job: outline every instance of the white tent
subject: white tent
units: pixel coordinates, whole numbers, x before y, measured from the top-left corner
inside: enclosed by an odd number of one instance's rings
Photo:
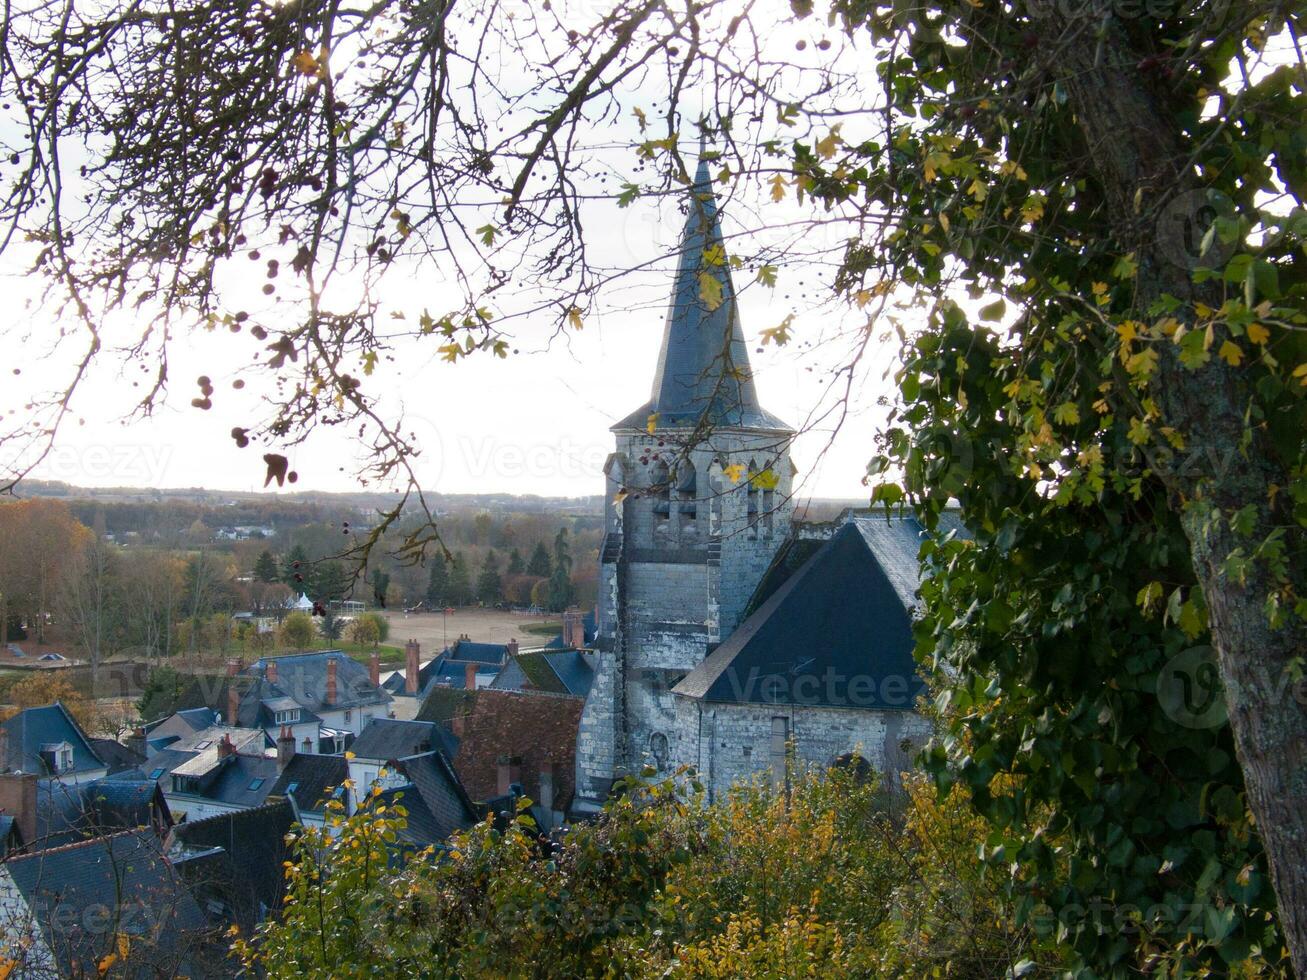
[[[303,592],[301,595],[290,604],[293,609],[299,611],[313,612],[314,604]]]

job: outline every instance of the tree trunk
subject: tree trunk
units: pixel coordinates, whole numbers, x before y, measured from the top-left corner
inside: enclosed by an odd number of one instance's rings
[[[1230,366],[1216,356],[1197,370],[1180,364],[1175,344],[1160,343],[1155,392],[1166,423],[1181,432],[1192,449],[1202,449],[1213,466],[1163,474],[1190,543],[1194,569],[1209,608],[1209,626],[1226,694],[1229,717],[1253,815],[1267,855],[1282,927],[1296,973],[1307,978],[1307,713],[1292,680],[1293,663],[1307,652],[1307,628],[1291,612],[1284,627],[1272,629],[1264,602],[1279,586],[1264,563],[1253,564],[1243,582],[1233,581],[1222,572],[1226,559],[1239,547],[1249,550],[1276,528],[1289,528],[1289,555],[1301,554],[1303,533],[1290,514],[1276,507],[1274,488],[1287,486],[1292,478],[1259,429],[1249,434],[1244,412],[1256,396],[1248,382],[1249,371]],[[1101,51],[1082,40],[1062,43],[1070,34],[1062,5],[1050,5],[1041,26],[1046,36],[1041,50],[1058,52],[1053,67],[1066,89],[1109,205],[1111,219],[1123,252],[1134,251],[1138,265],[1138,311],[1166,293],[1189,304],[1175,315],[1192,319],[1194,301],[1220,308],[1221,296],[1210,284],[1195,284],[1188,269],[1175,264],[1156,224],[1157,203],[1201,187],[1193,168],[1184,166],[1190,152],[1170,110],[1139,69],[1141,58],[1122,33],[1110,28]],[[1251,537],[1237,537],[1229,525],[1230,515],[1249,504],[1257,509]]]

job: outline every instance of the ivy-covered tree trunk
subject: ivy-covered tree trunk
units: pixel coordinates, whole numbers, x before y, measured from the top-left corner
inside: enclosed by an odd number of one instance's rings
[[[1283,928],[1297,974],[1307,977],[1307,716],[1299,682],[1307,649],[1307,623],[1293,614],[1273,626],[1268,599],[1285,587],[1269,552],[1258,555],[1258,545],[1287,535],[1289,556],[1301,551],[1300,532],[1279,491],[1293,479],[1264,432],[1265,426],[1248,417],[1254,398],[1246,372],[1215,356],[1197,368],[1182,364],[1177,344],[1161,344],[1155,387],[1164,423],[1180,433],[1191,447],[1201,447],[1209,465],[1181,467],[1162,473],[1189,540],[1196,575],[1203,588],[1229,714],[1255,820],[1266,850]],[[1057,68],[1092,155],[1092,164],[1110,205],[1114,231],[1126,250],[1133,249],[1138,267],[1136,310],[1147,311],[1168,296],[1181,300],[1173,315],[1190,328],[1196,303],[1219,309],[1223,298],[1216,283],[1195,283],[1192,271],[1175,261],[1176,248],[1157,224],[1158,202],[1198,191],[1200,185],[1174,113],[1167,109],[1165,80],[1149,75],[1147,56],[1132,49],[1129,37],[1112,23],[1097,43],[1066,44],[1058,5],[1045,5],[1046,49],[1060,51]],[[1207,344],[1221,345],[1220,327]]]

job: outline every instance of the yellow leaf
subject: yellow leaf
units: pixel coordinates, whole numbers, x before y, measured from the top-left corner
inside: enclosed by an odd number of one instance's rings
[[[659,418],[659,413],[656,412],[649,415],[646,424],[646,429],[649,434],[653,434],[656,430]]]
[[[829,159],[833,157],[839,145],[842,141],[839,133],[840,125],[836,125],[830,131],[827,136],[816,142],[816,150],[823,159]]]
[[[950,221],[946,213],[940,213],[938,217],[941,226],[945,233],[948,233],[950,229]]]
[[[988,192],[988,188],[978,178],[973,181],[966,191],[978,202],[982,202],[987,198]]]
[[[1232,366],[1238,366],[1243,360],[1243,352],[1241,348],[1230,340],[1226,340],[1222,344],[1218,352],[1220,357]]]
[[[709,311],[716,310],[723,303],[723,286],[721,280],[709,271],[702,271],[699,276],[699,296]]]
[[[1133,321],[1124,321],[1115,328],[1123,344],[1128,344],[1136,338],[1137,334],[1137,324]]]
[[[1258,345],[1262,345],[1266,344],[1270,336],[1270,331],[1263,325],[1255,322],[1248,325],[1247,329],[1247,333],[1249,340]]]
[[[723,472],[724,476],[733,483],[739,483],[743,478],[746,472],[746,467],[742,464],[732,464],[724,467]]]
[[[785,176],[781,174],[776,174],[771,179],[771,194],[773,201],[778,202],[784,200],[787,184]]]
[[[301,50],[292,57],[292,65],[297,71],[306,76],[315,77],[319,75],[321,70],[317,58],[307,50]]]
[[[571,307],[567,315],[569,323],[574,329],[579,330],[583,328],[583,322],[580,310],[575,307]]]

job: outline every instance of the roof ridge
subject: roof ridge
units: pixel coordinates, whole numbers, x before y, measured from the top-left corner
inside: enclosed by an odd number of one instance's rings
[[[215,813],[208,816],[195,819],[189,819],[175,825],[170,832],[190,827],[197,827],[214,821],[237,818],[244,814],[250,814],[269,807],[290,806],[285,796],[269,797],[259,804]]]
[[[38,858],[53,854],[57,854],[128,836],[142,837],[142,827],[135,827],[109,833],[96,835],[69,843],[46,848],[36,851],[12,855],[5,859],[4,863],[13,863],[32,858]]]

